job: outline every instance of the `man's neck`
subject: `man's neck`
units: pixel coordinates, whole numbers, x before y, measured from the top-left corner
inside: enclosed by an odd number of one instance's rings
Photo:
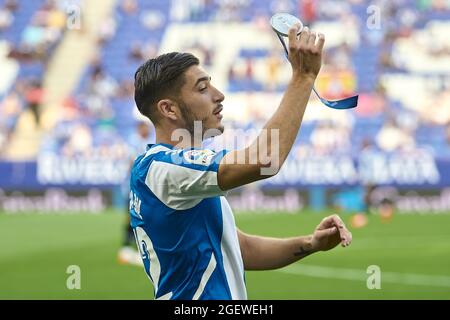
[[[155,140],[157,144],[160,143],[167,144],[175,147],[179,149],[191,148],[192,147],[197,148],[201,148],[202,146],[202,141],[193,141],[195,140],[191,135],[190,139],[187,139],[187,137],[181,137],[178,139],[172,140],[172,130],[163,130],[160,128],[156,128],[155,131]]]

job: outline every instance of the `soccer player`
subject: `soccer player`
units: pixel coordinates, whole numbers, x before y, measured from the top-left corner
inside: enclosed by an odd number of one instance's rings
[[[224,128],[221,122],[224,96],[212,83],[210,77],[200,66],[197,58],[187,53],[168,53],[149,60],[139,67],[135,74],[135,101],[140,112],[151,120],[155,126],[156,144],[149,144],[146,152],[135,160],[131,175],[130,213],[131,221],[146,273],[153,284],[156,299],[247,299],[244,270],[264,270],[280,268],[295,262],[315,252],[329,250],[339,245],[348,246],[353,238],[338,215],[332,215],[322,220],[310,235],[279,239],[246,234],[236,228],[232,211],[224,195],[228,190],[275,175],[287,157],[297,135],[315,79],[321,67],[324,36],[310,31],[306,27],[298,37],[299,25],[289,29],[289,60],[292,67],[292,77],[278,108],[263,129],[278,131],[278,141],[273,142],[261,135],[246,149],[216,152],[201,148],[201,141],[184,133],[194,134],[196,121],[202,125],[202,134],[211,129],[221,134]],[[261,150],[269,158],[262,162],[258,155]],[[277,169],[264,172],[272,166]]]

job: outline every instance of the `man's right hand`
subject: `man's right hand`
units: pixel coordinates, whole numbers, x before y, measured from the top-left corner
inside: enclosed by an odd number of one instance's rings
[[[251,145],[244,149],[229,152],[221,161],[218,172],[218,185],[224,191],[275,175],[280,169],[287,157],[297,136],[300,126],[314,83],[321,66],[322,52],[324,44],[324,36],[319,34],[316,44],[316,35],[305,28],[297,40],[298,24],[289,30],[289,60],[293,69],[293,77],[288,86],[278,109],[264,126],[264,130]],[[244,163],[235,163],[237,159],[245,159]],[[278,133],[272,136],[274,132]]]
[[[317,76],[320,70],[322,61],[322,55],[325,39],[324,35],[319,33],[316,37],[316,32],[311,32],[307,26],[302,31],[298,37],[297,35],[300,25],[296,24],[290,28],[288,33],[289,43],[289,53],[288,57],[293,70],[293,77],[303,78],[308,77],[314,80]]]

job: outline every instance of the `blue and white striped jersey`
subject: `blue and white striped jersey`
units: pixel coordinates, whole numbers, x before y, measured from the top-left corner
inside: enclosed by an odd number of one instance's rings
[[[217,174],[219,163],[227,151],[217,153],[211,150],[189,149],[175,149],[167,144],[149,144],[146,153],[136,159],[131,172],[130,208],[131,222],[147,275],[153,283],[156,299],[247,299],[242,258],[233,213],[217,182]]]

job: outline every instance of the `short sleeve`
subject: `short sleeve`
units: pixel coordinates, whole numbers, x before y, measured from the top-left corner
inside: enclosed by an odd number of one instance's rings
[[[187,150],[172,150],[158,153],[154,155],[148,170],[145,183],[158,199],[170,208],[181,210],[192,208],[203,199],[227,194],[219,188],[217,175],[220,162],[227,152],[226,149],[218,152],[208,149],[189,149]]]

